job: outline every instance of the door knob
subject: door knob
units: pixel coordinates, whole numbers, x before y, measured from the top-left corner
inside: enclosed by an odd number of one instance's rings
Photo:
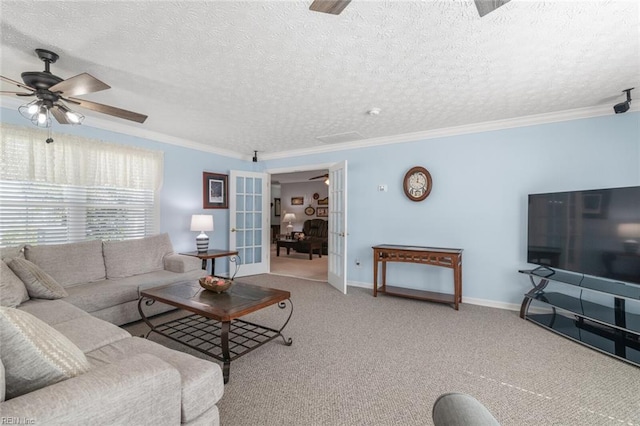
[[[231,232],[236,232],[236,228],[231,228]]]

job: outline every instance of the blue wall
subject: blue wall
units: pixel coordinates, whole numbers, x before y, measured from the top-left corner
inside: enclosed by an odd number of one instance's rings
[[[214,214],[214,232],[207,232],[210,238],[210,247],[225,248],[229,246],[229,217],[227,209],[202,209],[202,171],[228,174],[230,170],[252,170],[254,163],[150,140],[107,131],[83,125],[81,126],[57,126],[53,128],[53,138],[64,136],[56,136],[57,132],[78,135],[111,143],[125,144],[164,152],[164,172],[163,185],[160,192],[160,231],[169,234],[176,252],[195,250],[195,238],[198,233],[189,231],[191,214]],[[16,111],[2,108],[2,122],[18,125],[25,125],[26,120]],[[227,262],[218,262],[221,266],[217,273],[226,272],[222,265]]]
[[[635,185],[640,185],[640,113],[633,113],[457,136],[267,161],[263,164],[266,170],[298,165],[321,164],[348,160],[348,279],[351,284],[370,287],[373,279],[371,246],[384,243],[463,248],[463,300],[486,304],[518,304],[529,287],[528,280],[516,271],[525,266],[527,198],[528,193]],[[452,292],[451,270],[407,264],[389,264],[388,283],[438,291]],[[433,190],[425,201],[417,203],[408,200],[401,189],[405,171],[417,164],[426,167],[433,177]],[[386,184],[389,192],[378,192],[378,184]],[[360,268],[355,265],[356,258],[362,262]]]
[[[519,304],[529,287],[528,280],[516,271],[525,266],[527,193],[640,185],[640,112],[596,118],[348,150],[254,163],[83,126],[70,128],[69,132],[107,141],[165,151],[165,172],[161,198],[161,231],[169,233],[177,251],[192,250],[195,235],[188,230],[191,213],[214,213],[216,231],[211,236],[211,246],[228,247],[228,210],[202,210],[202,171],[229,173],[229,169],[258,171],[296,166],[348,161],[348,280],[352,285],[372,286],[372,246],[383,243],[410,244],[463,248],[463,300],[487,304]],[[451,270],[407,264],[391,264],[388,273],[388,283],[447,292],[452,290]],[[433,178],[433,190],[425,201],[418,203],[408,201],[402,190],[402,179],[408,169],[417,165],[426,166]],[[15,111],[2,109],[2,121],[24,126],[24,119]],[[387,184],[388,192],[377,191],[378,184]],[[355,263],[356,258],[362,262],[359,268]]]

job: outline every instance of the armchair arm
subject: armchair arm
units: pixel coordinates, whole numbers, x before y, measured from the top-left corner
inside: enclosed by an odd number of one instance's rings
[[[197,257],[178,254],[171,254],[164,257],[164,268],[165,270],[177,273],[183,273],[202,269],[202,261]]]
[[[119,361],[115,363],[96,367],[84,374],[0,403],[0,408],[3,418],[20,418],[36,425],[63,425],[76,424],[109,425],[141,424],[168,425],[181,424],[181,380],[179,372],[169,364],[152,355],[140,354]]]

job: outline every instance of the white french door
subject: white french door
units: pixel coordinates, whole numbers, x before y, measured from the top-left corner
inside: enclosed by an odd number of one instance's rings
[[[267,273],[269,269],[269,214],[270,210],[269,203],[268,174],[262,173],[230,170],[229,182],[229,210],[230,226],[229,245],[231,250],[238,250],[240,259],[237,277],[258,274]],[[230,274],[233,274],[234,266],[230,264]]]
[[[347,241],[347,194],[346,190],[347,184],[347,160],[329,167],[329,218],[328,249],[328,282],[333,286],[344,294],[347,294],[346,265]]]

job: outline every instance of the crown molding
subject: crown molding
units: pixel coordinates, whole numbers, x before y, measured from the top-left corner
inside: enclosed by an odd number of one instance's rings
[[[611,105],[599,105],[601,106],[583,108],[479,123],[453,127],[360,140],[317,147],[261,154],[261,161],[281,159],[377,146],[410,142],[501,130],[597,117],[614,115]],[[151,131],[132,125],[110,121],[91,116],[86,118],[84,126],[91,127],[155,141],[223,156],[247,161],[251,161],[251,156],[237,152],[217,148],[193,141]],[[4,98],[0,104],[0,109],[12,106],[18,107],[22,102]],[[636,103],[626,113],[640,112],[640,104]]]
[[[215,154],[227,157],[251,161],[251,156],[233,151],[221,149],[193,141],[168,135],[163,133],[151,131],[138,126],[129,124],[110,121],[93,116],[85,116],[85,120],[81,127],[93,128],[145,139],[153,141]],[[5,108],[10,109],[12,108],[17,109],[25,101],[12,98],[1,98],[0,105],[0,109]]]
[[[583,108],[507,119],[425,131],[395,135],[386,137],[374,138],[313,148],[286,151],[270,154],[262,154],[262,160],[280,159],[354,149],[384,145],[402,143],[457,136],[466,134],[479,133],[560,122],[614,115],[611,105],[599,105],[601,106]],[[635,112],[640,111],[640,106],[636,105],[630,108],[629,112]]]

